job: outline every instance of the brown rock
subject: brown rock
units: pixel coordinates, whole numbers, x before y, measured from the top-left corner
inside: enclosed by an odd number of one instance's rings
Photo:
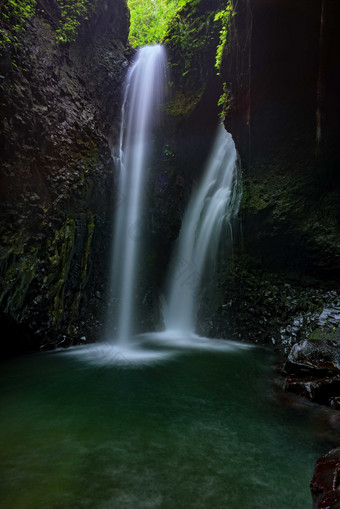
[[[310,485],[313,501],[313,509],[336,509],[340,508],[340,447],[332,450],[324,456],[317,460],[313,478]]]

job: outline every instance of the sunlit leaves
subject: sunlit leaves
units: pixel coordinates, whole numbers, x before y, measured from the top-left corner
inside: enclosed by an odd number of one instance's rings
[[[221,23],[220,37],[216,52],[215,67],[219,73],[221,66],[223,55],[227,40],[227,36],[231,18],[233,14],[233,8],[231,0],[229,0],[225,9],[222,10],[215,14],[214,21],[217,22],[217,21]]]
[[[130,35],[130,44],[135,47],[150,44],[159,43],[162,39],[170,20],[175,14],[181,0],[128,0],[128,4],[130,11],[131,18]]]

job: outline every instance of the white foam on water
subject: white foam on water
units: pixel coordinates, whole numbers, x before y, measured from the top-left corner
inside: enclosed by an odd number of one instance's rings
[[[203,337],[193,333],[187,334],[177,330],[166,331],[142,334],[132,337],[127,345],[115,344],[111,342],[105,342],[71,347],[65,350],[59,350],[58,352],[64,355],[69,356],[93,365],[102,366],[144,366],[156,363],[163,363],[174,359],[186,353],[197,351],[206,351],[226,353],[237,353],[254,347],[254,345],[221,339],[214,339]]]
[[[61,352],[62,354],[73,357],[79,360],[84,361],[93,365],[108,366],[146,365],[164,361],[169,359],[174,356],[174,351],[159,351],[149,348],[144,348],[134,344],[130,340],[130,345],[125,347],[117,344],[106,342],[72,347]]]

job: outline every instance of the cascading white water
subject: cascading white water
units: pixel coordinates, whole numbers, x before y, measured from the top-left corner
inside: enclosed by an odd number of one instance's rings
[[[153,129],[157,125],[164,94],[164,87],[166,72],[166,56],[165,49],[159,45],[140,48],[127,75],[125,86],[125,94],[123,103],[119,152],[116,156],[119,167],[119,179],[114,236],[112,280],[113,294],[117,303],[115,311],[118,327],[116,338],[121,345],[127,344],[133,330],[134,299],[137,277],[136,267],[139,253],[139,237],[136,233],[136,228],[140,223],[142,215],[144,184],[150,157]],[[107,330],[107,339],[112,340],[114,335],[111,330]]]
[[[163,306],[163,313],[166,330],[181,336],[189,335],[194,332],[199,289],[206,267],[215,261],[223,227],[228,226],[229,232],[231,232],[230,220],[238,213],[241,195],[237,181],[236,161],[237,155],[232,137],[221,125],[217,132],[215,143],[203,176],[202,180],[193,193],[183,219],[182,225],[177,243],[176,253],[171,265],[168,294]]]

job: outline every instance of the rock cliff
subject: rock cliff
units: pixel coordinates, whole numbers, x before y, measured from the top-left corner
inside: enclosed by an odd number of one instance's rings
[[[3,351],[25,350],[49,343],[70,344],[87,339],[95,334],[101,320],[102,304],[105,288],[106,261],[109,251],[107,239],[111,234],[108,212],[113,176],[113,167],[109,146],[116,140],[121,94],[120,89],[127,65],[126,50],[129,22],[129,14],[124,0],[115,1],[99,0],[96,5],[80,23],[75,41],[57,43],[56,30],[60,24],[61,12],[56,0],[38,0],[33,16],[28,18],[16,37],[2,47],[0,81],[2,118],[0,131],[1,157],[0,183],[1,207],[0,233],[1,237],[0,268],[1,277],[0,300]]]
[[[292,343],[307,336],[313,328],[325,326],[320,318],[324,308],[338,306],[340,254],[340,193],[338,140],[340,135],[339,96],[340,77],[335,64],[340,43],[340,38],[336,23],[340,13],[339,3],[331,0],[293,1],[240,0],[234,3],[236,13],[229,35],[228,46],[223,59],[221,75],[228,93],[225,106],[226,115],[225,124],[233,136],[241,158],[244,178],[244,191],[241,209],[243,236],[238,246],[234,276],[228,279],[231,291],[225,290],[224,316],[244,338],[247,334],[241,323],[251,324],[252,335],[261,342]]]

